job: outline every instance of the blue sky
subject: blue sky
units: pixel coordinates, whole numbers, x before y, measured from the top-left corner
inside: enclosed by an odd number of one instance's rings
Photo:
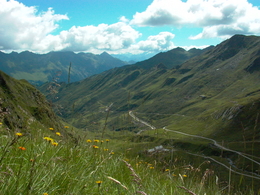
[[[166,51],[179,46],[188,49],[194,47],[203,48],[209,45],[215,45],[235,34],[256,35],[260,35],[260,0],[72,0],[0,0],[0,50],[5,52],[29,50],[38,53],[46,53],[50,51],[68,50],[76,52],[84,52],[101,53],[105,51],[112,54],[125,53],[160,52]]]

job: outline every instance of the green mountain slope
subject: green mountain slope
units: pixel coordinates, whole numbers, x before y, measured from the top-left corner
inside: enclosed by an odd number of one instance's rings
[[[136,65],[131,65],[113,69],[97,75],[88,78],[80,82],[74,83],[60,87],[58,93],[51,97],[52,101],[59,105],[62,109],[59,110],[63,117],[79,127],[94,130],[103,125],[106,117],[106,110],[111,106],[109,115],[107,128],[111,129],[138,128],[128,120],[122,120],[127,114],[129,110],[137,111],[141,117],[149,121],[158,128],[166,126],[176,128],[182,131],[191,132],[198,134],[205,134],[208,136],[218,136],[220,140],[221,137],[237,131],[236,139],[242,139],[243,129],[251,129],[255,126],[254,122],[257,117],[256,109],[253,105],[258,105],[260,95],[258,86],[259,80],[260,38],[255,36],[247,36],[237,35],[202,54],[189,60],[180,66],[174,69],[167,69],[162,63],[148,70]],[[249,140],[253,131],[247,131]]]
[[[12,78],[4,73],[0,71],[0,121],[7,131],[13,131],[27,133],[31,135],[36,134],[41,131],[43,132],[51,127],[58,131],[64,129],[60,119],[56,116],[51,107],[44,96],[30,84],[27,81],[23,80],[18,81],[18,80]]]
[[[72,63],[70,75],[70,82],[78,81],[83,79],[94,74],[97,74],[109,69],[120,66],[124,65],[127,63],[122,61],[111,56],[105,52],[99,55],[95,55],[90,53],[82,53],[76,54],[72,52],[51,52],[47,54],[37,54],[27,51],[19,53],[14,52],[7,54],[0,52],[0,69],[9,75],[17,79],[25,79],[31,83],[36,84],[42,84],[42,83],[54,80],[58,80],[61,82],[68,82],[68,75],[70,63]]]
[[[210,47],[203,49],[204,50],[194,48],[187,51],[182,48],[179,47],[168,51],[159,53],[156,55],[146,60],[139,62],[138,61],[135,65],[145,69],[148,69],[152,67],[158,65],[156,64],[163,63],[168,68],[172,68],[182,64],[183,63],[189,59],[198,55],[199,55],[213,47],[214,46],[210,46]]]

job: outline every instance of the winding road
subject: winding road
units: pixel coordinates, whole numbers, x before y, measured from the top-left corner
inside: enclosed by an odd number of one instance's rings
[[[214,145],[218,148],[222,150],[229,151],[237,154],[259,165],[260,165],[260,163],[251,158],[250,158],[245,154],[238,151],[232,150],[220,145],[221,144],[218,144],[216,140],[208,138],[201,136],[189,134],[173,130],[166,129],[166,127],[163,127],[164,130],[176,133],[181,134],[192,137],[200,138],[205,140],[209,140],[209,141],[213,142]]]
[[[237,154],[259,165],[260,165],[260,162],[257,161],[245,155],[248,155],[240,152],[230,149],[227,148],[218,144],[216,140],[209,138],[201,136],[189,134],[178,131],[168,129],[165,127],[163,127],[164,130],[180,134],[191,137],[198,138],[210,141],[211,142],[213,142],[214,146],[222,150],[229,151]],[[247,174],[235,171],[226,165],[218,161],[211,157],[195,154],[187,152],[186,153],[188,154],[204,158],[210,159],[220,165],[235,173],[252,178],[260,180],[260,175],[259,175],[255,173],[251,173],[252,175]],[[129,115],[135,120],[149,127],[153,130],[157,128],[156,127],[140,119],[134,115],[133,111],[129,111]],[[255,175],[257,176],[253,176],[253,174]],[[138,133],[140,133],[139,131]],[[252,156],[251,154],[250,156]]]
[[[139,122],[151,128],[152,130],[156,129],[156,127],[151,125],[151,124],[148,123],[140,119],[134,115],[132,111],[129,111],[129,114],[134,120]]]

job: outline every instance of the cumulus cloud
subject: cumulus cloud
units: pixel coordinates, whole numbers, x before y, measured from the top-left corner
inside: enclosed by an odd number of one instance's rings
[[[135,41],[141,34],[126,23],[129,21],[125,17],[121,17],[119,22],[111,25],[105,24],[101,24],[97,26],[87,26],[79,27],[73,26],[68,30],[60,32],[58,35],[51,34],[59,27],[58,22],[62,20],[68,20],[69,18],[65,15],[55,14],[53,9],[49,8],[46,12],[38,13],[36,7],[29,7],[14,0],[7,1],[5,0],[0,0],[0,50],[30,50],[38,52],[45,52],[55,50],[89,51],[100,50],[112,50],[123,49],[128,47],[135,42]]]
[[[169,32],[161,32],[157,35],[151,36],[149,36],[147,40],[138,42],[136,45],[137,48],[142,51],[151,52],[166,51],[171,49],[174,47],[174,43],[172,41],[175,35]]]
[[[65,15],[55,14],[52,8],[50,8],[45,12],[37,14],[37,11],[35,7],[28,7],[18,2],[13,0],[9,1],[4,0],[0,0],[0,48],[4,50],[13,49],[24,49],[32,47],[45,38],[50,33],[54,31],[58,26],[57,22],[61,20],[66,20],[69,18]]]
[[[188,0],[184,2],[180,0],[155,0],[144,12],[134,14],[132,21],[123,16],[119,18],[119,21],[113,24],[105,24],[82,26],[73,26],[69,29],[57,33],[60,21],[69,19],[67,15],[57,14],[50,8],[44,12],[38,12],[37,8],[33,6],[29,7],[15,0],[0,0],[0,50],[8,51],[17,50],[15,51],[28,50],[40,53],[44,53],[52,51],[68,50],[78,52],[82,51],[85,52],[100,53],[105,50],[111,53],[128,53],[157,52],[170,50],[175,47],[173,41],[175,35],[170,32],[162,32],[156,35],[150,36],[145,40],[136,42],[143,35],[135,29],[135,25],[144,26],[156,26],[169,25],[174,26],[193,25],[203,27],[203,32],[189,38],[198,39],[208,37],[225,37],[231,34],[239,33],[248,34],[246,33],[260,32],[260,12],[258,8],[254,7],[245,0]]]
[[[135,43],[137,38],[141,37],[141,33],[132,28],[128,23],[129,21],[123,15],[118,22],[110,25],[106,24],[102,24],[95,26],[92,25],[88,26],[74,26],[67,30],[63,31],[56,35],[51,34],[59,27],[58,22],[62,20],[68,20],[69,18],[65,15],[55,14],[53,9],[49,8],[46,12],[38,13],[36,7],[29,7],[14,0],[7,1],[5,0],[0,0],[0,50],[30,50],[36,52],[42,53],[50,51],[64,50],[79,51],[85,51],[98,53],[105,50],[110,51],[121,50],[125,50]]]
[[[189,25],[190,26],[202,27],[203,31],[199,34],[189,38],[194,39],[218,37],[226,38],[236,33],[247,34],[259,34],[260,30],[260,11],[258,7],[255,7],[246,0],[188,0],[184,2],[180,0],[154,0],[150,6],[143,12],[135,14],[130,22],[131,24],[141,26],[157,26],[170,25],[180,27]]]
[[[77,27],[73,26],[72,28],[67,31],[62,31],[57,37],[64,46],[64,50],[80,51],[93,50],[112,50],[110,51],[128,48],[131,44],[135,43],[135,40],[141,35],[138,31],[134,30],[131,26],[123,22],[119,22],[110,25],[106,24],[101,24],[97,26],[91,26]]]
[[[138,12],[134,15],[131,24],[135,25],[144,26],[154,26],[173,25],[178,25],[184,23],[185,23],[185,18],[187,18],[187,6],[185,3],[180,0],[154,0],[151,5],[147,7],[146,11],[140,13]]]

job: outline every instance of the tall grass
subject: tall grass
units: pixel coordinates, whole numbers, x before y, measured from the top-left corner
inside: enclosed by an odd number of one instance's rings
[[[122,140],[110,140],[105,138],[102,140],[97,137],[92,137],[87,134],[81,133],[81,139],[74,137],[77,141],[69,138],[63,134],[51,129],[32,135],[15,133],[17,132],[8,133],[3,130],[0,135],[1,151],[0,157],[1,161],[0,172],[0,190],[1,194],[9,195],[18,194],[38,195],[43,194],[48,195],[53,194],[72,195],[83,194],[98,195],[141,194],[158,195],[188,194],[225,194],[220,188],[216,176],[211,169],[199,167],[195,168],[187,164],[179,164],[163,167],[160,162],[148,158],[144,159],[137,155],[129,155],[125,149],[122,149],[118,146],[128,144]],[[65,131],[71,131],[68,127]]]

